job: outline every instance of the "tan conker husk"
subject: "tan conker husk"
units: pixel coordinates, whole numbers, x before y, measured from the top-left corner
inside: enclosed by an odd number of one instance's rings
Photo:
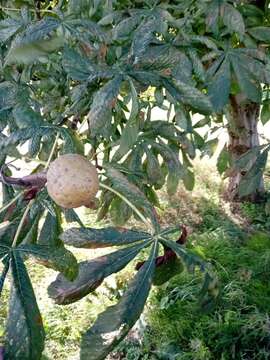
[[[88,206],[95,197],[99,187],[98,174],[96,169],[86,158],[81,155],[75,154],[67,154],[60,156],[50,164],[47,174],[47,189],[50,196],[59,206],[66,208],[76,208],[84,205]]]

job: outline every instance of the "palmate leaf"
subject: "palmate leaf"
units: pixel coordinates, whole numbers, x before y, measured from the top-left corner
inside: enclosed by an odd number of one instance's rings
[[[49,296],[54,299],[57,304],[68,304],[77,301],[96,289],[106,277],[121,270],[144,248],[150,245],[151,240],[147,240],[140,243],[94,259],[89,261],[84,261],[79,264],[79,273],[76,279],[71,282],[65,279],[61,274],[57,276],[56,280],[49,286],[48,291]]]
[[[117,74],[113,79],[109,81],[95,94],[91,108],[91,109],[88,115],[89,124],[90,132],[92,136],[98,135],[99,133],[106,124],[108,116],[106,115],[110,114],[109,118],[111,118],[111,111],[117,98],[122,80],[122,76]]]
[[[31,245],[25,244],[27,245],[19,245],[16,249],[17,252],[18,250],[21,254],[25,254],[33,258],[43,265],[47,267],[51,268],[62,273],[66,278],[70,280],[74,280],[78,273],[78,265],[76,259],[72,253],[62,246],[57,248],[54,247],[35,244]]]
[[[143,309],[150,290],[155,268],[155,259],[158,253],[158,244],[155,240],[148,261],[144,264],[129,284],[128,288],[122,297],[118,304],[110,307],[101,314],[98,317],[94,324],[82,337],[80,359],[83,360],[100,360],[105,358],[109,353],[128,333],[138,319]]]
[[[44,346],[45,333],[43,327],[42,320],[31,283],[25,266],[19,252],[14,251],[11,256],[10,264],[12,277],[12,286],[10,298],[9,313],[7,323],[7,329],[5,349],[5,359],[36,360],[40,359]]]
[[[71,228],[66,230],[60,237],[64,242],[65,244],[80,248],[93,248],[91,249],[113,246],[118,246],[130,244],[139,241],[149,239],[151,238],[151,235],[145,232],[125,229],[125,228],[119,229],[112,227],[108,227],[106,228],[97,229],[91,228]]]
[[[16,36],[12,42],[5,60],[5,64],[21,63],[28,64],[33,62],[37,60],[41,57],[45,56],[49,53],[54,51],[62,45],[62,39],[58,37],[53,37],[50,39],[46,38],[60,25],[58,19],[46,17],[39,21],[28,26],[26,30]]]

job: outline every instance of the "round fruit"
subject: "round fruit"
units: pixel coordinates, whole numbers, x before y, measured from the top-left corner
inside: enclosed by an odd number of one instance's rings
[[[98,176],[96,168],[83,156],[76,154],[67,154],[59,157],[50,164],[47,174],[47,189],[50,196],[59,206],[66,208],[76,208],[83,205],[88,206],[94,199],[99,187]]]

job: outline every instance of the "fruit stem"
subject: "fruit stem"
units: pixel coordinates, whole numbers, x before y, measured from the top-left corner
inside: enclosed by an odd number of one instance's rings
[[[10,202],[3,206],[0,210],[0,214],[6,210],[15,202],[22,196],[23,192],[21,192],[17,194]]]
[[[28,204],[24,212],[19,224],[16,232],[14,238],[12,245],[12,247],[16,247],[17,242],[22,229],[24,225],[25,220],[31,207],[34,202],[34,199],[32,199]]]
[[[49,166],[53,156],[55,150],[58,142],[59,136],[59,132],[58,132],[55,139],[52,149],[46,164],[45,167],[46,170]]]
[[[145,224],[148,228],[151,227],[152,229],[152,225],[141,212],[137,209],[135,205],[130,202],[127,198],[116,190],[109,186],[105,184],[101,183],[99,185],[100,187],[110,191],[117,195],[120,198],[134,211]]]

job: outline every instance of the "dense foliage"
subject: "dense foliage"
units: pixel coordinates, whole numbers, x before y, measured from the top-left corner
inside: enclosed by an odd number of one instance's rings
[[[201,126],[214,124],[213,132],[227,125],[223,116],[231,96],[241,94],[245,101],[256,103],[263,101],[263,118],[265,123],[270,117],[268,94],[269,75],[268,44],[270,40],[268,24],[268,4],[262,9],[246,2],[213,0],[209,1],[138,2],[120,1],[10,1],[2,2],[0,27],[1,57],[0,80],[0,163],[2,167],[2,181],[6,181],[12,167],[7,165],[11,158],[38,161],[34,174],[46,170],[53,158],[66,153],[86,154],[95,164],[100,173],[101,194],[99,198],[98,220],[103,219],[109,212],[116,224],[122,227],[133,214],[147,225],[146,231],[107,228],[99,229],[75,228],[62,233],[62,216],[81,225],[81,221],[73,210],[65,210],[54,204],[35,176],[14,183],[28,188],[22,191],[3,183],[3,206],[1,213],[0,254],[4,267],[0,282],[1,288],[9,270],[13,279],[6,336],[5,355],[7,359],[37,359],[41,356],[45,336],[41,318],[24,261],[29,256],[61,273],[49,289],[49,294],[62,304],[77,300],[91,292],[109,275],[120,270],[144,248],[151,247],[149,258],[140,268],[119,303],[101,314],[92,328],[82,336],[81,359],[103,359],[127,333],[139,317],[150,290],[156,267],[166,265],[166,254],[170,251],[179,256],[188,269],[198,267],[206,273],[204,289],[209,292],[215,284],[203,262],[182,245],[172,240],[179,239],[180,227],[161,229],[155,207],[159,206],[156,190],[166,185],[169,195],[175,192],[181,179],[190,191],[195,184],[191,161],[199,148],[203,154],[211,154],[218,140],[200,136],[198,130]],[[268,143],[248,150],[233,166],[245,172],[242,184],[242,195],[248,195],[259,188],[269,148]],[[63,244],[88,248],[111,246],[126,246],[115,252],[96,260],[78,264],[71,252]],[[225,148],[219,157],[218,166],[221,173],[231,166],[230,152]],[[151,113],[157,107],[167,112],[167,120],[152,120]],[[190,117],[197,112],[206,116],[194,125]],[[159,243],[164,247],[163,261],[158,261]],[[26,156],[18,145],[26,144],[28,148]]]

